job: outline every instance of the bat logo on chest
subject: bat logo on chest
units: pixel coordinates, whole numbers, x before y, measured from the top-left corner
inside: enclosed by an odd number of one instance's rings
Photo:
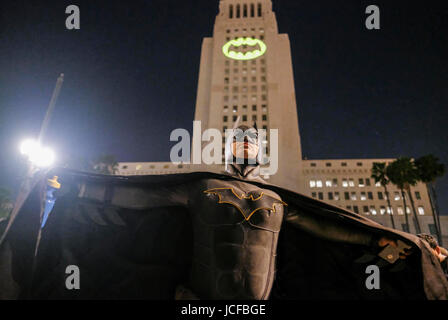
[[[271,196],[267,195],[262,192],[250,191],[252,192],[238,194],[233,188],[230,187],[226,188],[218,188],[210,189],[203,192],[209,194],[214,194],[218,196],[218,204],[229,204],[233,206],[238,209],[247,222],[251,218],[254,213],[260,210],[264,209],[275,214],[276,210],[275,204],[280,204],[286,206],[288,205],[284,202]]]

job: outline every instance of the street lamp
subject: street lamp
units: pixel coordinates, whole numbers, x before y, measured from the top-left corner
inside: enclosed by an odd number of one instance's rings
[[[49,167],[54,163],[55,159],[55,154],[51,149],[47,147],[42,147],[36,140],[28,139],[22,142],[20,146],[20,151],[22,155],[26,156],[33,165],[37,167]]]

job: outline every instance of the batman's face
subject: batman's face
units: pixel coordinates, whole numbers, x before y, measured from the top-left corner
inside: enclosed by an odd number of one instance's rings
[[[250,128],[246,126],[241,126],[235,129],[234,134],[232,146],[232,151],[233,155],[237,158],[244,159],[254,159],[257,157],[259,149],[258,142],[258,132],[254,127]]]
[[[239,39],[232,40],[226,43],[223,47],[223,53],[229,58],[237,60],[248,60],[255,59],[263,55],[266,51],[266,44],[262,41],[258,39],[248,38],[237,38]]]

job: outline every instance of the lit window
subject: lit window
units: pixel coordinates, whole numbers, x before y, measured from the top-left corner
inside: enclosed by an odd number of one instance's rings
[[[397,209],[398,215],[403,215],[404,214],[403,209],[400,205]]]
[[[381,187],[381,183],[380,182],[376,182],[375,185],[377,187]]]
[[[364,187],[365,186],[364,181],[364,179],[363,178],[359,178],[359,187]]]
[[[375,206],[370,206],[370,212],[372,215],[376,215],[377,213]]]
[[[224,112],[228,112],[228,106],[224,106]]]
[[[355,185],[354,184],[354,180],[353,179],[349,179],[349,185],[350,187],[354,187]]]
[[[339,192],[335,192],[334,195],[334,200],[340,200],[340,197]]]
[[[380,209],[380,214],[383,215],[386,213],[386,208],[383,206],[381,206]]]
[[[235,114],[238,110],[238,106],[233,106],[233,111]]]
[[[394,192],[394,199],[395,201],[399,201],[400,199],[400,197],[399,192]]]
[[[360,199],[361,201],[365,201],[367,198],[366,197],[366,193],[365,192],[361,192]]]
[[[393,215],[393,208],[389,207],[387,207],[387,212],[389,215]]]
[[[316,187],[316,181],[314,180],[310,180],[310,188],[312,188]]]
[[[419,215],[424,215],[425,214],[424,207],[420,206],[418,208]]]
[[[326,187],[332,187],[332,181],[330,180],[326,180]]]
[[[406,206],[406,213],[409,214],[411,213],[410,207]]]
[[[352,192],[351,195],[351,200],[356,201],[357,199],[356,192]]]
[[[323,185],[321,180],[317,180],[316,183],[316,187],[321,188],[322,188]]]
[[[342,180],[342,186],[345,187],[343,188],[348,187],[348,181],[345,179]]]

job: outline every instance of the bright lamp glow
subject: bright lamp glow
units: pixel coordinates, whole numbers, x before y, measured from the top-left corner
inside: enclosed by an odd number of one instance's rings
[[[261,40],[252,38],[243,38],[241,37],[234,40],[229,41],[224,45],[222,49],[225,56],[232,59],[239,60],[248,60],[255,59],[265,54],[267,47],[265,43]],[[254,47],[252,51],[243,52],[239,51],[235,51],[241,46]]]
[[[37,141],[30,139],[23,141],[20,147],[20,152],[27,157],[30,162],[39,167],[49,167],[54,163],[55,159],[55,155],[53,151],[49,148],[45,148],[39,145]]]

